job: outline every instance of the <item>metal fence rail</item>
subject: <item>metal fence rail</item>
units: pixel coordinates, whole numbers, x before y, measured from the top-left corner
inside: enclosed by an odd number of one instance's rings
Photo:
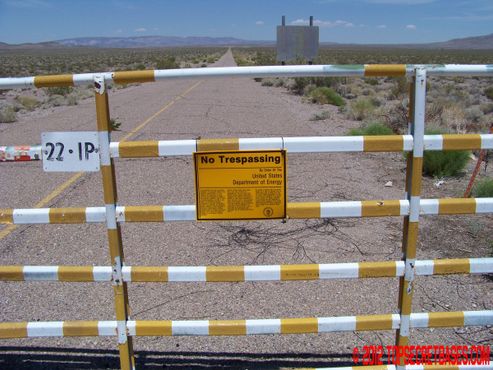
[[[280,334],[299,334],[358,331],[394,330],[400,328],[400,314],[384,314],[382,315],[371,315],[332,317],[319,317],[275,319],[231,320],[202,320],[186,321],[160,320],[148,321],[142,320],[136,321],[130,320],[126,321],[126,335],[131,336],[234,336]],[[73,336],[117,336],[117,321],[59,321],[43,322],[30,322],[0,323],[0,338],[52,337]],[[410,317],[410,327],[415,328],[429,328],[483,326],[493,324],[493,311],[459,311],[451,312],[414,313]]]
[[[117,84],[140,83],[151,82],[168,79],[238,77],[369,77],[383,77],[414,76],[415,70],[426,70],[427,75],[448,76],[493,76],[493,65],[464,65],[454,64],[424,65],[402,64],[361,64],[359,65],[297,65],[275,66],[237,67],[197,68],[179,69],[109,72],[37,76],[27,77],[0,78],[0,89],[6,89],[32,87],[75,86],[93,83],[96,77],[101,77],[107,82],[113,82]]]
[[[135,336],[296,334],[344,331],[397,330],[396,345],[408,345],[410,329],[493,325],[493,310],[471,311],[411,313],[414,276],[457,274],[484,274],[493,272],[493,258],[480,258],[416,260],[419,219],[421,215],[477,214],[493,213],[493,198],[461,199],[420,199],[424,150],[452,150],[493,149],[493,134],[443,135],[424,135],[424,120],[427,76],[493,76],[493,65],[332,65],[202,68],[194,69],[133,71],[11,78],[0,78],[0,89],[35,87],[70,86],[94,83],[100,150],[101,175],[103,179],[104,205],[97,207],[26,209],[0,209],[0,224],[63,224],[106,223],[111,266],[0,266],[0,281],[19,281],[111,282],[114,290],[115,321],[1,322],[0,338],[14,338],[56,336],[117,336],[121,368],[127,370],[135,368],[132,340]],[[118,206],[117,188],[113,159],[191,155],[196,151],[222,150],[285,149],[290,153],[332,152],[407,152],[406,199],[386,200],[288,203],[287,216],[293,219],[319,218],[404,216],[403,233],[403,259],[399,261],[292,265],[225,266],[128,266],[124,264],[120,224],[124,222],[196,221],[196,205]],[[388,136],[239,138],[126,142],[111,142],[107,83],[141,83],[176,78],[263,77],[283,77],[287,76],[365,77],[406,76],[412,77],[409,118],[409,134]],[[336,279],[387,278],[400,278],[398,314],[335,317],[239,320],[151,321],[134,321],[129,319],[127,284],[134,282],[223,282],[319,280]],[[0,147],[0,161],[35,160],[42,157],[41,146]],[[402,361],[396,366],[366,367],[382,370],[422,370],[424,366],[407,366]],[[457,366],[453,369],[484,369],[492,366]],[[429,367],[438,370],[451,367],[447,365]]]
[[[110,142],[110,157],[115,158],[161,157],[191,155],[197,151],[218,150],[229,149],[227,150],[283,149],[291,153],[356,152],[410,152],[413,147],[413,135],[387,135],[385,136],[358,136],[346,137],[342,136],[316,137],[289,137],[245,138],[209,139],[183,140],[137,141],[129,142]],[[462,135],[424,135],[424,150],[434,151],[451,150],[470,150],[493,149],[493,134],[466,134]],[[42,158],[41,145],[0,147],[0,161],[13,161],[38,160]]]
[[[260,281],[288,281],[311,280],[346,279],[390,277],[404,277],[404,261],[376,261],[374,262],[344,263],[311,264],[261,265],[227,266],[122,266],[122,279],[126,282],[237,282]],[[112,266],[0,266],[0,281],[53,281],[76,282],[105,282],[112,281]],[[464,258],[462,259],[448,259],[420,260],[416,261],[415,272],[416,276],[446,275],[451,274],[482,274],[493,273],[493,258]]]
[[[406,200],[369,200],[365,201],[310,202],[287,203],[287,219],[326,218],[374,217],[405,216],[410,215],[410,202]],[[0,224],[65,224],[98,223],[106,222],[107,212],[106,207],[88,207],[84,208],[45,208],[23,209],[0,209]],[[116,222],[158,222],[195,221],[196,205],[150,205],[148,206],[119,206],[115,207],[116,215]],[[493,198],[446,198],[442,199],[420,199],[419,204],[419,215],[448,215],[493,213]]]

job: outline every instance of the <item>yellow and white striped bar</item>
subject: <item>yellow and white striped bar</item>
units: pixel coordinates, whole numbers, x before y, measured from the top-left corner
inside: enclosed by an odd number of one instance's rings
[[[383,262],[370,262],[322,264],[288,265],[219,266],[123,266],[123,280],[130,282],[233,282],[266,281],[322,280],[337,279],[395,277],[404,276],[404,261],[387,261]],[[441,259],[416,261],[416,275],[422,276],[452,274],[485,274],[493,272],[493,258],[470,258],[468,259]]]
[[[198,150],[275,150],[284,149],[291,153],[349,152],[407,152],[413,149],[413,135],[387,135],[385,136],[367,136],[291,137],[249,138],[211,139],[187,140],[138,141],[124,142],[110,142],[110,154],[112,158],[133,158],[179,156],[191,155]],[[457,150],[468,150],[493,149],[493,134],[469,134],[465,135],[424,135],[424,149],[428,151]],[[40,159],[42,155],[40,145],[30,146],[31,160]]]
[[[44,337],[59,337],[82,336],[116,336],[117,321],[55,321],[53,322],[14,322],[10,323],[6,322],[0,323],[0,339],[13,338]]]
[[[441,65],[384,64],[359,64],[357,65],[305,65],[234,67],[202,68],[173,69],[165,70],[151,70],[74,74],[5,78],[0,78],[0,89],[9,89],[31,87],[75,86],[94,82],[95,76],[103,76],[105,81],[119,84],[152,82],[158,80],[167,79],[239,77],[317,77],[350,77],[354,76],[365,77],[379,77],[412,76],[416,68],[425,69],[429,75],[450,76],[493,76],[493,65],[461,65],[457,64]]]
[[[130,320],[126,322],[127,335],[132,336],[222,336],[319,333],[357,331],[395,330],[399,328],[400,318],[398,314],[384,314],[380,315],[363,315],[359,316],[292,318],[276,319],[230,320],[199,320],[177,321],[166,320],[146,321],[136,321]],[[0,323],[0,339],[34,337],[89,336],[117,336],[117,321],[56,321],[54,322],[6,322]],[[469,311],[422,313],[412,313],[410,320],[411,328],[433,328],[479,326],[493,325],[493,311]]]
[[[14,266],[0,266],[0,281],[53,281],[76,282],[107,282],[112,280],[112,266]]]
[[[460,150],[493,149],[493,134],[447,134],[443,135],[424,135],[424,149],[429,151],[456,150]]]
[[[86,208],[46,208],[24,209],[0,209],[0,223],[15,224],[64,224],[99,223],[106,222],[106,211],[105,207],[88,207]]]
[[[318,218],[376,217],[395,216],[405,216],[409,214],[409,200],[373,200],[367,201],[312,202],[287,203],[287,217],[293,219]],[[88,207],[86,208],[50,208],[28,209],[0,209],[0,224],[60,224],[83,223],[101,223],[106,221],[106,207]],[[118,222],[155,222],[196,221],[196,210],[195,205],[166,205],[162,206],[116,206],[116,218]],[[421,215],[448,215],[493,213],[493,198],[444,198],[442,199],[421,199],[419,210]]]
[[[454,327],[477,326],[483,326],[490,325],[493,320],[493,310],[487,310],[483,311],[469,311],[447,312],[412,313],[411,316],[410,323],[412,328],[440,328]]]
[[[318,264],[286,265],[255,265],[233,266],[122,266],[122,272],[123,282],[232,282],[318,280],[399,277],[404,276],[404,261],[377,261],[373,262]],[[76,282],[107,282],[112,280],[112,266],[0,266],[0,281],[53,281]],[[493,273],[493,258],[465,258],[463,259],[441,259],[416,261],[415,274],[421,276],[452,274],[482,274]]]
[[[191,155],[196,151],[219,150],[258,150],[283,149],[291,153],[344,152],[391,152],[410,151],[413,147],[413,135],[387,135],[385,136],[351,136],[289,137],[255,138],[208,139],[188,140],[137,141],[133,142],[112,142],[110,146],[111,158],[135,158]],[[470,134],[466,135],[425,135],[424,140],[424,149],[433,151],[452,150],[493,149],[493,134]]]

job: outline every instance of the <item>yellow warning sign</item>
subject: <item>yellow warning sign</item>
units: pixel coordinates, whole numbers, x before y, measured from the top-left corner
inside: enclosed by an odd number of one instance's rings
[[[258,219],[281,219],[286,217],[286,152],[282,150],[271,150],[267,151],[238,151],[198,152],[194,154],[196,190],[197,220],[235,220]]]

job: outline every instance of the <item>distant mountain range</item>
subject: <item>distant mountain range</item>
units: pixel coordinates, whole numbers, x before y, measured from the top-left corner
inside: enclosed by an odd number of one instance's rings
[[[231,46],[262,45],[267,46],[275,44],[275,41],[264,41],[246,40],[229,37],[187,37],[165,36],[142,36],[138,37],[86,37],[58,40],[49,42],[17,44],[9,44],[0,42],[0,50],[11,49],[30,49],[53,48],[78,47],[105,48],[143,48],[166,47],[193,46]],[[428,48],[451,49],[493,49],[493,34],[488,35],[455,39],[443,42],[416,44],[380,44],[376,45],[356,44],[344,44],[332,42],[322,42],[321,45],[336,47],[375,47]]]
[[[444,42],[438,43],[434,43],[428,44],[432,47],[435,47],[447,49],[493,49],[493,33],[488,35],[471,37],[454,39]]]

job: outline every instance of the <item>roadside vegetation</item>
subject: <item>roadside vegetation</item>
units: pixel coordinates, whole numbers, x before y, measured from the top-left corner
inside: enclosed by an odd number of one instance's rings
[[[409,82],[406,77],[357,78],[298,77],[296,78],[273,78],[255,79],[264,86],[284,87],[294,94],[303,96],[306,101],[318,104],[331,104],[340,107],[340,111],[347,119],[359,121],[365,124],[378,121],[384,123],[391,128],[394,133],[404,133],[407,129],[407,121]],[[455,133],[478,132],[486,133],[490,124],[493,120],[493,78],[437,77],[433,76],[428,79],[427,90],[427,108],[426,117],[427,125],[439,128],[445,132]],[[359,47],[358,49],[330,47],[320,47],[319,55],[312,63],[317,64],[370,64],[374,63],[391,64],[440,64],[445,63],[474,64],[491,63],[493,50],[429,50]],[[237,65],[276,65],[276,52],[274,47],[239,47],[232,49]],[[298,59],[289,64],[306,64],[306,60]]]
[[[474,197],[493,197],[493,178],[489,177],[485,177],[483,178],[477,182],[473,188],[473,192],[472,193]]]
[[[357,128],[350,129],[348,134],[352,136],[367,136],[388,135],[392,135],[393,133],[392,129],[386,125],[382,123],[378,122],[372,122],[374,123],[365,124]]]
[[[337,106],[338,110],[328,110],[323,114],[317,113],[311,117],[309,121],[325,121],[336,115],[348,120],[361,122],[359,127],[349,130],[348,135],[377,135],[406,134],[408,125],[409,81],[407,77],[355,78],[303,77],[295,78],[273,78],[255,79],[264,86],[282,87],[294,94],[302,96],[304,101],[328,106],[333,105]],[[490,125],[493,121],[493,79],[481,77],[438,77],[432,76],[428,79],[427,88],[426,127],[432,127],[427,134],[456,133],[487,133]],[[490,64],[493,57],[493,50],[425,50],[359,47],[358,49],[329,47],[322,47],[313,63],[320,64]],[[429,151],[424,154],[424,175],[438,178],[460,176],[465,170],[471,155],[470,151]],[[275,48],[234,48],[233,52],[238,65],[275,65]],[[484,194],[485,189],[493,186],[485,181],[478,186],[478,193]],[[289,64],[306,64],[306,60],[296,60]]]
[[[143,49],[107,49],[73,48],[34,50],[0,50],[0,77],[16,77],[55,74],[70,74],[130,70],[187,68],[198,67],[205,67],[215,62],[226,52],[226,48],[216,47],[208,48],[177,48]],[[77,105],[80,101],[93,95],[91,83],[85,86],[69,87],[57,87],[38,89],[20,89],[8,91],[0,91],[0,123],[16,122],[18,114],[35,110],[61,106]],[[115,85],[109,87],[119,89],[129,87],[131,85]]]

